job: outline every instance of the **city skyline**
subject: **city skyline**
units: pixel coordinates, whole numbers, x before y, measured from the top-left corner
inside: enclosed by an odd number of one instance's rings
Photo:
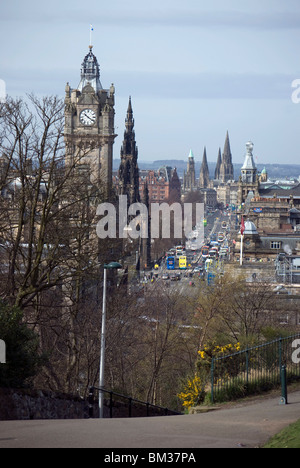
[[[246,141],[253,141],[255,164],[283,163],[298,164],[300,105],[292,101],[292,83],[300,78],[300,63],[296,46],[300,35],[300,6],[297,1],[268,0],[262,4],[256,0],[241,6],[237,0],[222,1],[216,0],[209,3],[191,0],[183,4],[176,0],[153,1],[150,5],[143,5],[135,0],[124,3],[118,0],[111,6],[92,0],[87,7],[76,0],[43,4],[30,0],[24,4],[16,0],[2,6],[1,23],[0,79],[5,81],[7,94],[15,97],[34,92],[38,95],[54,94],[63,98],[66,81],[73,89],[79,85],[81,63],[88,50],[90,38],[90,24],[93,25],[93,51],[99,61],[102,87],[108,89],[113,82],[116,89],[116,112],[115,121],[117,137],[114,146],[114,160],[120,157],[128,100],[131,95],[135,121],[136,141],[139,151],[139,160],[145,162],[176,159],[187,160],[191,148],[197,161],[201,160],[205,146],[208,161],[216,163],[219,147],[223,150],[225,138],[228,130],[234,163],[243,163]]]

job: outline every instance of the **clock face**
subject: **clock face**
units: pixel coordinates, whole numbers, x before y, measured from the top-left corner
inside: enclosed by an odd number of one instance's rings
[[[80,122],[84,125],[89,126],[94,125],[94,124],[96,121],[96,114],[93,110],[89,109],[84,109],[80,114]]]

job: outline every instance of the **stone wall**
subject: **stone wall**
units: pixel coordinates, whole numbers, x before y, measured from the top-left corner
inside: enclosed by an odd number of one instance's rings
[[[78,397],[46,391],[23,389],[10,389],[0,388],[0,420],[18,420],[51,419],[80,419],[89,418],[89,402]],[[145,404],[140,404],[133,401],[129,412],[128,399],[122,401],[118,400],[113,400],[112,409],[112,417],[117,418],[127,418],[131,413],[131,417],[147,417],[147,409]],[[148,416],[165,416],[166,412],[163,408],[153,407],[150,405],[148,409]],[[99,412],[97,397],[92,406],[92,418],[98,418]],[[104,404],[104,418],[110,418],[110,401],[105,399]],[[167,414],[172,415],[169,411]]]
[[[88,417],[89,409],[88,402],[77,397],[45,391],[35,391],[23,389],[14,390],[10,389],[0,388],[0,420],[18,420],[41,419],[82,419]]]

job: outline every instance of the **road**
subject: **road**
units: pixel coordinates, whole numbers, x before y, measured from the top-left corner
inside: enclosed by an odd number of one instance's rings
[[[221,409],[202,414],[162,417],[122,419],[58,420],[11,421],[0,421],[0,448],[143,448],[176,450],[187,448],[193,449],[206,448],[254,448],[262,445],[271,437],[290,424],[300,419],[300,391],[288,394],[289,405],[279,405],[279,399],[280,395],[247,404],[241,403],[229,408]]]
[[[180,271],[178,268],[174,271],[167,270],[166,261],[163,260],[158,269],[151,272],[154,277],[153,282],[164,286],[176,291],[180,294],[184,293],[188,295],[192,293],[190,285],[191,282],[199,282],[198,274],[191,278],[192,277],[187,276],[185,271]],[[206,240],[211,238],[214,233],[217,236],[219,232],[225,232],[222,228],[222,223],[224,220],[228,223],[228,227],[230,230],[230,219],[228,215],[224,215],[220,210],[207,215],[207,225],[204,230],[204,236]],[[195,252],[188,252],[188,263],[192,265],[192,269],[199,264],[202,264],[201,252],[199,250]],[[170,279],[164,279],[167,275],[170,277],[175,273],[180,274],[180,281],[172,281]],[[150,294],[153,283],[148,282],[148,286],[147,288]],[[225,241],[223,246],[227,246],[229,242]]]

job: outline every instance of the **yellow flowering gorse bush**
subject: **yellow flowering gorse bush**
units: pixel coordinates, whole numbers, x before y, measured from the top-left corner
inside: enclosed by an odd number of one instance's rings
[[[199,376],[195,375],[194,378],[188,380],[184,388],[184,389],[178,396],[182,401],[183,407],[187,408],[188,409],[196,404],[203,389],[202,390],[201,380]]]
[[[211,362],[212,358],[220,357],[229,354],[233,354],[241,350],[240,343],[223,345],[222,346],[212,343],[209,345],[205,345],[202,350],[198,351],[199,358],[197,365],[198,371],[193,378],[188,379],[182,392],[177,395],[182,402],[183,407],[189,409],[190,407],[194,406],[204,399],[205,393],[205,387],[209,378]]]
[[[198,353],[201,359],[205,360],[205,359],[213,357],[217,357],[221,355],[224,355],[240,351],[241,347],[240,348],[240,343],[235,343],[237,344],[228,344],[223,346],[215,345],[210,345],[212,346],[205,345],[203,349],[203,350],[198,351]]]

